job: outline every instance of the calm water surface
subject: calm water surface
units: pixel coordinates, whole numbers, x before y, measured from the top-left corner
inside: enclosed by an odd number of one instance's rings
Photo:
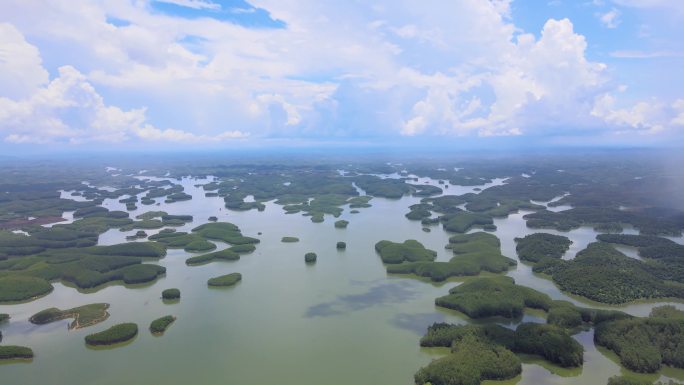
[[[265,211],[232,212],[225,209],[221,198],[207,198],[199,185],[211,180],[182,179],[182,183],[193,200],[182,202],[146,206],[140,205],[132,216],[151,210],[194,215],[194,222],[177,229],[189,230],[213,216],[239,225],[244,234],[262,239],[255,252],[233,262],[218,262],[190,268],[183,261],[192,254],[173,249],[157,263],[167,268],[166,276],[151,284],[139,286],[110,285],[91,294],[57,283],[52,294],[25,304],[0,306],[0,312],[11,314],[11,323],[2,325],[3,343],[31,346],[37,357],[30,363],[6,363],[0,365],[1,384],[185,384],[298,385],[309,384],[344,385],[354,384],[409,385],[417,369],[448,352],[444,349],[422,349],[417,345],[420,337],[432,322],[468,323],[463,314],[434,307],[434,299],[459,283],[455,281],[440,284],[399,276],[388,276],[373,247],[376,241],[416,239],[438,252],[438,260],[448,260],[452,255],[444,248],[450,236],[439,227],[423,233],[421,223],[404,218],[409,206],[421,200],[410,196],[395,200],[373,198],[371,207],[352,215],[347,208],[340,218],[350,221],[347,229],[334,229],[331,216],[317,225],[299,214],[285,214],[282,207],[268,202]],[[501,384],[605,384],[611,375],[630,374],[619,366],[614,355],[593,346],[591,330],[574,336],[585,346],[585,367],[575,370],[561,369],[534,357],[524,357],[523,375]],[[102,324],[79,330],[67,330],[67,320],[37,327],[27,322],[30,315],[49,307],[68,308],[94,302],[109,302],[111,317]],[[141,332],[133,342],[115,348],[94,350],[85,347],[84,336],[121,322],[137,322]],[[514,238],[535,232],[524,225],[523,212],[495,220],[504,254],[516,259]],[[521,263],[509,273],[519,283],[584,306],[601,306],[562,294],[552,282],[532,273],[530,266]],[[595,239],[596,233],[589,227],[565,233],[574,243],[564,258],[569,258]],[[231,272],[240,272],[244,279],[233,288],[207,289],[206,279]],[[169,313],[178,319],[162,337],[152,336],[147,329],[152,320]],[[122,232],[115,229],[100,236],[100,244],[119,244],[136,231]],[[662,302],[632,304],[618,308],[635,315],[645,315]],[[165,305],[160,298],[161,290],[173,287],[181,289],[181,302]],[[543,313],[530,311],[520,321],[495,320],[511,328],[521,321],[545,322]],[[684,371],[666,368],[659,374],[641,377],[648,379],[684,378]],[[474,191],[475,187],[451,186],[444,193],[461,194]],[[318,253],[318,263],[307,267],[302,256],[310,251]],[[102,205],[114,210],[125,208],[117,200],[106,200]],[[280,243],[283,236],[299,236],[300,243]],[[336,241],[345,241],[348,249],[339,252],[335,247]],[[439,184],[434,180],[422,178],[415,184]],[[480,188],[505,183],[502,178]],[[217,242],[219,249],[228,246]]]

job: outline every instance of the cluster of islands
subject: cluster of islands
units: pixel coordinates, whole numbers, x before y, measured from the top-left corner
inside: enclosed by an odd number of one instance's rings
[[[146,169],[84,167],[78,175],[41,164],[2,168],[0,188],[0,304],[9,314],[0,314],[0,360],[10,363],[44,359],[29,345],[3,343],[3,327],[17,321],[38,326],[68,320],[68,330],[93,329],[83,338],[85,347],[125,347],[139,337],[139,325],[133,322],[110,323],[110,303],[88,303],[67,309],[48,307],[24,320],[15,320],[11,306],[48,298],[56,282],[83,291],[82,298],[111,285],[122,285],[135,296],[136,285],[154,284],[168,273],[160,262],[172,252],[185,258],[182,268],[203,269],[221,263],[235,263],[259,250],[262,234],[243,234],[240,221],[225,221],[219,214],[201,217],[192,212],[170,214],[168,208],[193,199],[176,180],[190,175],[208,180],[199,186],[207,199],[219,199],[227,213],[264,212],[270,204],[290,215],[308,217],[312,223],[339,231],[339,240],[319,249],[306,243],[304,234],[293,234],[284,226],[278,238],[279,248],[297,250],[299,261],[312,274],[335,253],[359,252],[353,239],[343,236],[357,226],[353,218],[362,212],[372,212],[374,202],[412,197],[418,202],[404,208],[403,221],[418,223],[421,231],[412,236],[375,240],[375,245],[362,251],[367,257],[378,259],[389,277],[414,280],[445,289],[434,301],[435,310],[455,312],[467,320],[461,323],[437,322],[425,324],[416,346],[439,349],[440,357],[415,367],[414,383],[418,385],[477,385],[484,381],[517,379],[523,372],[524,357],[533,356],[557,368],[583,368],[585,348],[575,336],[591,330],[594,345],[616,358],[626,375],[608,378],[609,385],[647,385],[655,381],[638,375],[671,368],[684,370],[684,312],[680,306],[656,304],[646,316],[634,316],[620,307],[637,301],[684,302],[684,215],[671,200],[681,191],[653,162],[551,160],[438,161],[405,163],[368,162],[336,164],[203,164],[146,165]],[[522,211],[528,234],[514,239],[516,255],[504,255],[496,220]],[[521,266],[529,267],[536,278],[550,282],[565,296],[585,300],[585,306],[521,284],[508,274]],[[250,295],[223,287],[243,286],[241,272],[218,270],[214,276],[197,284],[225,295]],[[177,319],[175,314],[149,316],[149,333],[161,337]],[[573,253],[569,230],[591,227],[598,235]],[[159,291],[159,301],[173,309],[186,301],[177,287]],[[421,235],[440,231],[449,234],[442,250],[434,250],[419,240]],[[100,237],[113,231],[125,233],[125,242],[103,245]],[[117,201],[122,210],[110,210],[103,202]],[[463,186],[472,188],[466,193],[449,193]]]

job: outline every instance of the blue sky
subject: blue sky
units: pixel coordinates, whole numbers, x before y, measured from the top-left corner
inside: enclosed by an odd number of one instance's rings
[[[536,146],[680,146],[684,138],[684,1],[677,0],[496,0],[428,1],[200,0],[8,0],[0,3],[0,148],[7,150],[27,149],[158,148],[222,148],[260,146],[310,146],[338,144],[436,144]]]

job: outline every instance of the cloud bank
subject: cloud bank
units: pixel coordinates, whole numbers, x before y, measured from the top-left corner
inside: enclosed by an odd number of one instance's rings
[[[220,2],[207,0],[117,1],[54,0],[49,2],[9,0],[0,4],[0,138],[9,143],[55,144],[158,142],[205,144],[280,138],[326,139],[519,136],[542,137],[577,135],[600,141],[629,137],[679,138],[684,119],[684,98],[660,98],[650,95],[633,96],[608,64],[591,57],[591,40],[577,32],[571,18],[547,19],[539,30],[525,31],[516,24],[511,0],[424,1],[328,2],[301,0],[254,0],[240,8],[251,12],[229,12],[245,18],[238,22],[213,17],[216,10],[229,8]],[[611,29],[622,29],[621,11],[612,6],[595,21]],[[674,5],[664,0],[655,2],[620,1],[613,5],[629,7],[666,7]],[[164,3],[193,12],[192,17],[157,6]]]

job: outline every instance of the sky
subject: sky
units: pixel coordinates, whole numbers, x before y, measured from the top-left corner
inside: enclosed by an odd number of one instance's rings
[[[431,145],[622,146],[682,146],[684,136],[684,0],[403,0],[367,1],[345,0],[4,0],[0,2],[0,151],[152,148],[244,148],[252,146],[322,146],[338,143],[369,145],[392,143]]]

